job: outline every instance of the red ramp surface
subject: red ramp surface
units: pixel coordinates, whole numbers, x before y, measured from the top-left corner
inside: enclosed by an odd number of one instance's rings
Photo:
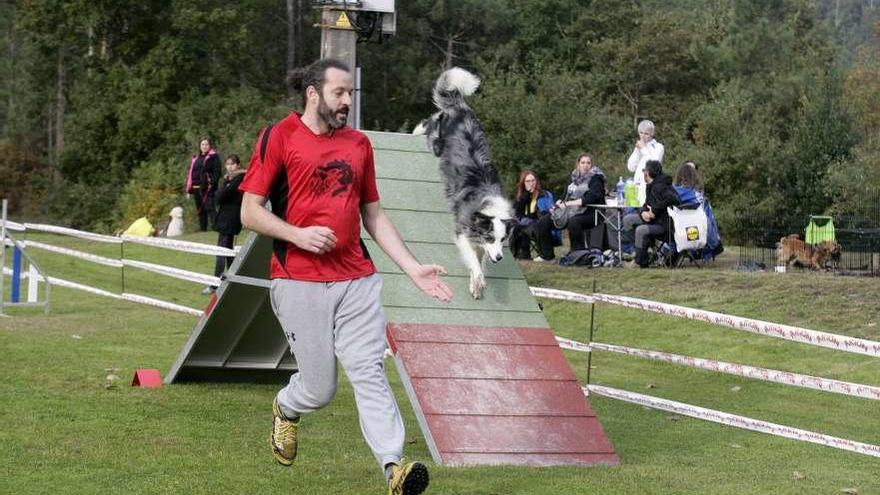
[[[619,460],[582,391],[581,387],[550,329],[389,323],[387,330],[388,339],[400,372],[435,462],[446,465],[504,464],[522,465],[617,464]]]

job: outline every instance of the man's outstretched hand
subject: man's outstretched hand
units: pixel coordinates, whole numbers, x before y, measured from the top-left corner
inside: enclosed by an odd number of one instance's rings
[[[409,275],[414,284],[424,293],[441,301],[446,302],[450,302],[452,298],[453,294],[451,290],[445,283],[440,280],[440,276],[444,275],[447,273],[445,268],[439,265],[427,264],[417,266]]]

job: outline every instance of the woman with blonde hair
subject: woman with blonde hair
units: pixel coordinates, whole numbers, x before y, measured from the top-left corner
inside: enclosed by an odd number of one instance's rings
[[[540,219],[537,229],[540,236],[546,236],[554,227],[558,229],[568,229],[570,242],[570,252],[585,251],[588,247],[601,248],[601,230],[594,229],[597,225],[595,211],[588,205],[605,204],[605,188],[606,178],[601,169],[593,163],[592,155],[583,152],[577,158],[575,167],[570,176],[570,181],[565,198],[557,201],[547,218]],[[545,258],[543,254],[534,261],[546,261],[553,258]]]

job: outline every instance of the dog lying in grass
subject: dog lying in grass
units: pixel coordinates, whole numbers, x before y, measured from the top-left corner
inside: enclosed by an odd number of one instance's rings
[[[777,265],[798,266],[809,268],[816,270],[823,270],[828,262],[832,260],[839,260],[841,251],[838,243],[831,240],[825,240],[814,246],[801,240],[797,234],[792,234],[780,239],[780,241],[777,245]]]

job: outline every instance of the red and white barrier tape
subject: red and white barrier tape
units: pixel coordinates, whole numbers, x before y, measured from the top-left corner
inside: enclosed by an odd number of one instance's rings
[[[533,296],[538,297],[570,301],[589,304],[593,303],[593,298],[587,295],[582,294],[569,291],[546,288],[530,287],[529,288]]]
[[[674,316],[686,318],[729,327],[748,332],[818,346],[849,352],[880,357],[880,342],[816,331],[792,326],[750,319],[697,309],[629,297],[601,294],[593,294],[593,298],[597,301]]]
[[[121,261],[125,266],[129,266],[187,281],[196,282],[203,285],[220,286],[220,278],[213,276],[190,271],[151,263],[125,259]]]
[[[593,342],[588,345],[578,342],[574,343],[584,347],[638,357],[696,368],[805,388],[876,400],[880,400],[880,387],[858,384],[777,370],[767,369],[738,364],[679,355],[656,351],[633,348],[603,343]],[[575,347],[566,347],[573,350]]]
[[[233,257],[237,254],[237,249],[235,250],[207,244],[164,238],[130,236],[124,234],[121,238],[126,242],[141,244],[156,247],[191,253],[218,256],[228,256]]]
[[[759,420],[673,401],[597,385],[588,385],[583,388],[585,396],[593,392],[597,395],[641,405],[647,407],[745,429],[827,446],[871,456],[880,457],[880,446],[859,442]]]
[[[123,262],[117,259],[113,259],[72,249],[55,246],[35,241],[26,240],[22,243],[26,246],[32,247],[85,260],[107,266],[119,268],[123,266]]]
[[[115,244],[119,244],[123,242],[121,238],[117,237],[87,232],[74,229],[50,225],[29,223],[25,223],[24,226],[27,230],[31,230],[71,236],[88,240]]]
[[[580,342],[568,339],[562,337],[556,336],[556,339],[558,343],[560,348],[573,350],[583,352],[591,352],[591,346]]]

